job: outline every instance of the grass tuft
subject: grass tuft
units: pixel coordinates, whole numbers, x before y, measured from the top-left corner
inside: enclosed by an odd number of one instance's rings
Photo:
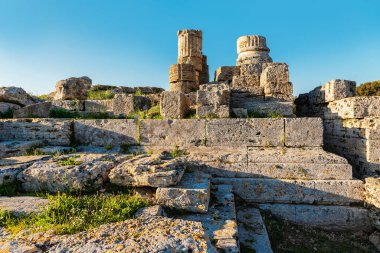
[[[93,100],[100,100],[113,99],[115,94],[110,90],[91,90],[89,91],[88,92],[88,98],[86,99]]]

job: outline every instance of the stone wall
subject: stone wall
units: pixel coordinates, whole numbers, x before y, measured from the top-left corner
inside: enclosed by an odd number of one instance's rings
[[[315,116],[323,118],[324,128],[324,140],[325,148],[330,151],[347,158],[354,167],[354,175],[357,177],[363,177],[367,175],[375,175],[380,173],[380,97],[355,97],[354,86],[355,82],[344,80],[332,80],[326,84],[306,94],[301,94],[296,101],[296,112],[297,116],[302,116],[311,117]]]
[[[22,119],[0,120],[0,130],[1,140],[25,140],[44,139],[50,145],[69,145],[71,136],[75,137],[76,142],[88,145],[98,146],[113,145],[130,145],[157,146],[173,147],[177,146],[184,147],[196,147],[200,146],[219,147],[233,146],[246,147],[318,147],[322,146],[323,136],[322,121],[318,118],[304,118],[300,119],[284,118],[273,119],[269,118],[253,118],[251,119],[193,119],[159,120],[148,119],[140,120],[113,119],[95,120],[71,120],[49,119]]]
[[[33,141],[35,140],[42,141],[49,145],[55,145],[70,146],[73,132],[72,129],[72,120],[50,119],[2,119],[0,122],[0,140],[3,141],[15,140],[26,141]]]

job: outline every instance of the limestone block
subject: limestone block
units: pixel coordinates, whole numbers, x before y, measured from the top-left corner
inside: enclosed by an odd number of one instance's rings
[[[84,101],[84,108],[86,112],[108,112],[113,111],[113,108],[114,100],[110,99],[105,99],[107,100],[88,100]]]
[[[116,157],[111,155],[93,154],[84,154],[76,156],[71,155],[58,157],[51,161],[37,162],[32,165],[18,174],[17,179],[21,184],[22,190],[29,192],[37,192],[46,191],[54,193],[57,192],[84,191],[99,190],[108,179],[108,175],[110,171],[117,163]],[[69,166],[60,165],[59,161],[66,159],[70,157],[79,163],[78,165],[67,165]]]
[[[85,101],[75,100],[54,100],[56,101],[51,101],[53,107],[56,108],[60,108],[71,111],[84,111],[84,107]]]
[[[210,176],[206,174],[199,172],[195,172],[191,173],[186,173],[178,186],[165,188],[158,188],[156,192],[157,203],[167,208],[183,210],[200,213],[207,213],[209,205],[210,197]]]
[[[264,86],[264,93],[269,95],[272,94],[281,94],[285,95],[292,96],[293,92],[293,86],[291,82],[266,82]]]
[[[375,117],[380,115],[380,96],[373,96],[371,97],[351,97],[338,100],[328,103],[327,107],[327,111],[325,113],[325,117],[332,118],[344,118],[342,119],[356,118]]]
[[[156,187],[165,187],[177,185],[180,181],[186,168],[184,160],[179,158],[168,160],[164,160],[157,156],[141,155],[120,164],[113,168],[109,174],[110,182],[117,185],[126,186],[134,186],[139,187],[143,186]]]
[[[84,76],[85,77],[75,78],[74,77],[63,80],[57,82],[55,88],[54,100],[85,100],[87,97],[88,90],[89,90],[92,84],[92,80],[88,77]]]
[[[236,70],[236,66],[220,66],[215,72],[215,76],[214,81],[217,82],[231,82],[233,78],[235,70]]]
[[[178,82],[181,81],[190,81],[195,82],[196,80],[196,75],[195,70],[193,65],[189,64],[174,64],[170,66],[169,73],[169,82],[172,83]]]
[[[33,104],[37,102],[35,98],[31,97],[26,91],[21,88],[17,87],[9,86],[11,87],[0,87],[0,102],[4,102],[16,104],[20,106],[25,106]]]
[[[33,118],[31,117],[38,118],[48,118],[50,113],[50,111],[53,107],[51,102],[40,102],[42,103],[38,103],[27,106],[24,107],[14,111],[13,117],[16,118]]]
[[[289,119],[285,119],[285,136],[284,141],[286,146],[291,147],[315,147],[323,145],[323,123],[321,118],[296,118],[292,119],[288,118]]]
[[[102,119],[97,120],[74,120],[74,135],[76,141],[84,145],[98,146],[117,145],[138,145],[139,133],[137,120],[113,119]]]
[[[358,207],[334,206],[297,205],[285,204],[260,204],[259,208],[265,211],[269,211],[276,217],[290,221],[300,225],[312,226],[332,231],[359,231],[361,230],[370,231],[372,228],[368,214],[368,210],[364,208]]]
[[[203,55],[202,56],[202,70],[199,75],[199,84],[204,84],[209,83],[210,79],[209,74],[209,66],[207,64],[207,56]]]
[[[28,164],[16,164],[12,165],[8,165],[0,166],[0,186],[5,186],[13,184],[17,183],[16,182],[17,175],[22,171],[30,165]]]
[[[0,113],[4,113],[10,110],[16,110],[20,108],[21,108],[21,106],[16,104],[4,102],[0,102]]]
[[[248,92],[240,92],[232,91],[231,93],[230,104],[232,108],[244,108],[248,110],[253,106],[264,102],[264,96],[260,96],[254,95]]]
[[[201,118],[206,117],[209,115],[214,115],[218,117],[229,117],[230,113],[229,109],[230,101],[230,88],[228,84],[222,83],[218,83],[212,84],[201,85],[200,89],[197,93],[197,116]]]
[[[19,216],[28,215],[32,213],[37,213],[42,211],[48,204],[49,200],[44,198],[29,196],[21,196],[19,197],[0,197],[0,208],[1,210],[10,212],[12,215]]]
[[[367,146],[367,160],[371,162],[380,162],[380,140],[367,140],[366,144]]]
[[[269,146],[283,146],[284,121],[283,119],[255,118],[253,119],[215,119],[207,121],[206,130],[207,146],[262,146],[260,147]]]
[[[248,110],[244,108],[231,108],[232,113],[235,117],[240,118],[246,118],[248,115]]]
[[[166,91],[161,94],[160,110],[162,117],[167,119],[170,118],[175,119],[184,118],[187,114],[189,110],[189,104],[190,104],[189,100],[185,94],[181,92],[177,91]]]
[[[356,92],[356,82],[352,81],[336,79],[334,79],[324,85],[325,87],[325,101],[327,102],[331,102],[337,100],[338,100],[349,97],[354,97]]]
[[[4,120],[0,120],[0,140],[14,140],[33,141],[37,141],[42,142],[48,145],[52,145],[54,146],[58,145],[66,146],[70,146],[72,133],[72,121],[63,119],[8,119]]]
[[[257,95],[259,95],[263,94],[263,87],[260,87],[260,77],[262,70],[262,65],[257,63],[258,64],[242,64],[240,67],[240,73],[237,77],[236,74],[233,78],[232,85],[232,89],[234,90],[251,92]]]
[[[12,140],[10,141],[4,141],[0,142],[0,158],[1,158],[24,155],[31,149],[37,146],[43,145],[43,140],[39,140],[21,141],[16,141]]]
[[[294,116],[293,109],[293,104],[292,102],[270,101],[266,101],[262,102],[258,101],[257,102],[253,102],[248,104],[246,104],[248,111],[248,113],[254,114],[258,114],[264,117],[273,115],[273,114],[284,117],[292,117]]]
[[[205,129],[206,121],[201,119],[183,119],[181,120],[141,120],[140,125],[140,131],[141,145],[152,146],[159,146],[171,148],[178,146],[182,147],[199,146],[205,145],[205,137],[206,139]]]
[[[273,179],[247,178],[212,178],[212,184],[232,184],[234,192],[245,201],[257,203],[293,203],[316,204],[347,205],[358,204],[362,204],[364,199],[364,183],[360,180],[295,180]]]
[[[266,63],[264,64],[263,65],[263,69],[260,78],[260,86],[262,87],[266,87],[270,83],[280,84],[281,83],[288,83],[289,81],[289,74],[288,65],[284,63]]]
[[[367,204],[375,206],[376,208],[380,208],[380,178],[370,177],[365,179],[365,200]]]
[[[128,115],[137,111],[148,110],[150,107],[150,101],[148,97],[140,96],[136,96],[132,94],[116,94],[113,99],[113,106],[112,104],[113,111],[115,115],[124,115],[124,116]]]
[[[208,105],[204,105],[206,106],[198,106],[196,109],[196,114],[198,118],[228,118],[230,115],[230,110],[229,106],[224,105],[218,106]]]

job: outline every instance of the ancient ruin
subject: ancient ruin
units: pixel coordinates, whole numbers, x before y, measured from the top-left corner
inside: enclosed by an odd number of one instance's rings
[[[336,79],[294,99],[288,64],[273,62],[265,37],[257,35],[243,36],[237,39],[237,66],[222,66],[215,71],[215,79],[210,83],[206,56],[202,52],[203,33],[199,30],[180,30],[178,34],[178,60],[169,69],[170,91],[152,87],[128,87],[104,85],[93,85],[88,77],[70,78],[57,83],[55,92],[46,100],[38,99],[15,87],[0,88],[0,108],[3,115],[13,114],[0,120],[0,186],[4,189],[15,188],[15,197],[3,192],[0,201],[0,209],[15,215],[34,215],[50,205],[48,199],[23,195],[37,192],[62,193],[79,192],[96,192],[101,195],[110,187],[126,187],[148,201],[149,206],[138,210],[131,219],[105,224],[71,235],[62,235],[47,231],[14,236],[5,231],[0,237],[0,249],[16,252],[115,252],[272,252],[266,221],[271,217],[312,229],[338,232],[361,233],[374,245],[366,244],[370,253],[380,249],[380,97],[355,97],[356,82]]]

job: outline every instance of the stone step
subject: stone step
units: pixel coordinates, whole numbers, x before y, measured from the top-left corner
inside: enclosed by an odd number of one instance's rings
[[[211,150],[207,148],[202,148],[189,150],[189,156],[190,166],[195,170],[200,170],[216,177],[261,178],[298,179],[309,180],[313,179],[322,180],[345,180],[352,179],[352,168],[346,159],[331,153],[325,151],[321,148],[288,148],[284,147],[280,148],[255,148],[251,147],[247,149],[241,149],[221,148],[217,150]]]
[[[25,215],[27,215],[33,213],[40,212],[43,208],[47,206],[48,202],[48,199],[44,199],[39,197],[25,196],[22,196],[18,197],[0,197],[0,210],[7,211],[16,216]]]
[[[25,155],[29,149],[30,149],[37,146],[42,144],[42,141],[34,140],[30,141],[4,141],[0,142],[0,158],[10,157],[14,156]]]
[[[372,231],[373,226],[369,217],[369,213],[368,209],[359,207],[335,206],[326,206],[304,205],[282,204],[260,204],[259,207],[262,210],[271,212],[273,216],[293,222],[297,224],[311,226],[333,231],[360,231],[358,230]]]
[[[241,252],[246,252],[250,250],[257,253],[273,253],[270,242],[268,234],[263,220],[260,212],[258,208],[249,206],[240,206],[237,210],[237,217],[238,225],[239,237]]]
[[[200,172],[186,172],[182,178],[181,182],[177,186],[169,187],[161,187],[157,188],[156,193],[156,197],[158,204],[171,209],[176,209],[199,213],[205,213],[208,211],[210,198],[210,175]]]
[[[218,251],[219,252],[239,252],[239,244],[237,239],[238,235],[238,230],[236,216],[234,196],[232,192],[232,185],[218,185],[212,187],[210,207],[208,212],[204,214],[198,214],[186,215],[180,218],[187,220],[196,221],[201,222]]]
[[[215,184],[232,184],[234,193],[247,202],[258,203],[287,203],[339,205],[362,205],[364,200],[364,183],[360,180],[295,180],[271,179],[249,178],[213,178],[212,183]]]

